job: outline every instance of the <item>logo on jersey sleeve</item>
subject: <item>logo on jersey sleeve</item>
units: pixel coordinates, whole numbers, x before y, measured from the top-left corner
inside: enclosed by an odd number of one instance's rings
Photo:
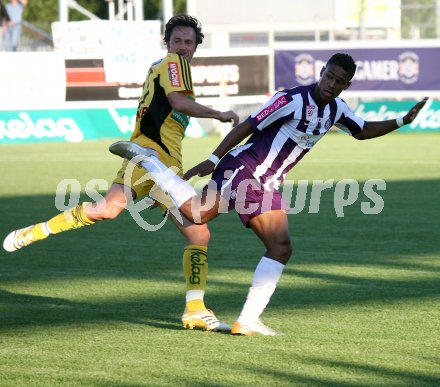
[[[169,78],[172,86],[175,87],[181,87],[181,83],[180,74],[178,70],[178,66],[176,62],[169,62],[168,64],[168,68]]]
[[[265,108],[259,113],[256,115],[256,119],[257,123],[259,123],[268,116],[278,110],[284,106],[288,103],[286,96],[281,96],[278,98],[271,104]]]

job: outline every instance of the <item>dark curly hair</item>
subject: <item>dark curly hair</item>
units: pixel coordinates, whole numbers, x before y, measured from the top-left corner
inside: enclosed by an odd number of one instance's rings
[[[343,53],[336,53],[328,60],[326,66],[330,65],[331,64],[339,66],[346,71],[349,75],[349,76],[351,80],[356,71],[356,66],[355,62],[351,56],[347,54]]]
[[[164,37],[164,41],[168,46],[170,39],[172,31],[176,26],[190,27],[194,29],[196,36],[196,47],[203,41],[204,35],[201,29],[201,23],[194,17],[183,14],[172,16],[166,24],[165,28]]]

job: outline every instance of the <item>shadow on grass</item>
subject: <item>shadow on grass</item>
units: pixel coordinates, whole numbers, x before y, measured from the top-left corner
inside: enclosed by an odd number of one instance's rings
[[[18,334],[23,329],[35,329],[51,327],[89,326],[122,322],[143,327],[147,330],[181,330],[180,321],[184,300],[181,252],[184,241],[169,222],[158,232],[150,233],[140,229],[127,213],[115,220],[59,235],[14,253],[0,252],[0,331]],[[275,313],[294,308],[298,310],[369,304],[378,302],[434,299],[440,295],[439,265],[440,243],[438,238],[440,181],[390,182],[382,193],[385,203],[384,211],[379,215],[364,216],[360,210],[360,200],[346,209],[344,218],[337,218],[333,209],[332,195],[324,193],[319,214],[302,213],[289,216],[290,228],[295,247],[294,257],[285,270],[282,281],[270,304],[270,310]],[[362,363],[360,359],[343,361],[299,354],[287,360],[283,369],[251,364],[245,358],[242,364],[225,363],[232,371],[235,366],[240,375],[244,372],[248,381],[255,379],[255,385],[264,385],[263,380],[282,385],[334,386],[336,379],[339,386],[370,386],[369,376],[397,385],[439,385],[439,379],[430,374]],[[215,301],[215,309],[219,315],[239,313],[255,267],[264,251],[263,246],[251,231],[243,228],[235,213],[221,216],[210,224],[212,236],[210,247],[210,272],[206,299]],[[159,287],[152,295],[147,285],[143,294],[101,297],[95,302],[75,301],[66,297],[39,296],[35,291],[47,282],[57,290],[71,279],[103,281],[103,286],[92,288],[104,293],[110,281],[141,280]],[[0,237],[4,236],[13,229],[47,219],[57,213],[52,195],[10,198],[0,198]],[[175,385],[202,386],[222,386],[227,384],[205,383],[203,371],[196,381],[193,375],[183,375],[177,380],[167,380]],[[160,280],[181,285],[182,292],[170,295],[170,290],[161,293]],[[310,367],[329,368],[328,378],[306,373]],[[100,386],[98,379],[84,375],[80,381]],[[151,212],[151,222],[161,222],[160,211]],[[135,385],[121,382],[102,381],[102,385]],[[273,348],[278,352],[282,345],[275,337]],[[403,270],[415,274],[401,278],[399,272]],[[297,283],[307,283],[306,289]],[[389,275],[380,275],[382,269]]]
[[[129,300],[94,303],[76,302],[61,298],[49,297],[21,294],[0,290],[0,302],[2,309],[2,316],[0,328],[6,329],[30,326],[49,326],[78,324],[109,323],[113,321],[132,323],[163,329],[181,330],[181,323],[171,311],[180,310],[180,304],[173,309],[166,308],[162,309],[157,304],[153,304],[147,300]],[[154,315],[150,311],[154,309]]]
[[[289,308],[292,302],[303,308],[319,305],[348,304],[395,299],[434,297],[440,295],[440,279],[431,275],[439,272],[438,257],[440,253],[439,230],[439,205],[440,180],[389,182],[386,191],[381,192],[386,207],[380,215],[363,215],[360,209],[361,198],[345,210],[345,218],[336,217],[333,207],[332,194],[323,194],[320,213],[316,214],[301,213],[289,217],[292,236],[295,246],[294,258],[285,270],[285,276],[308,278],[310,285],[305,292],[300,288],[280,287],[271,302],[271,308]],[[169,221],[159,232],[147,232],[138,227],[128,213],[123,213],[118,219],[56,236],[14,253],[0,252],[0,277],[4,288],[0,296],[3,307],[1,326],[53,324],[68,324],[108,320],[128,321],[173,329],[178,326],[183,302],[183,293],[169,296],[138,299],[122,300],[99,304],[78,303],[55,298],[15,294],[7,290],[8,284],[78,278],[163,280],[184,284],[181,268],[181,251],[185,241]],[[245,230],[234,213],[219,217],[211,223],[210,266],[232,271],[246,270],[249,279],[238,282],[233,280],[221,280],[212,275],[208,278],[208,295],[219,300],[223,312],[235,312],[241,308],[254,268],[265,249],[250,230]],[[4,236],[12,229],[47,219],[57,213],[51,196],[0,198],[1,222],[0,235]],[[391,277],[373,278],[320,271],[325,265],[371,267],[426,272],[426,278],[395,280]],[[160,210],[147,214],[153,224],[161,222]],[[163,305],[158,315],[151,315],[151,303]],[[313,279],[330,281],[327,285],[313,286]],[[29,307],[34,309],[33,318],[26,318]],[[309,269],[318,264],[320,269]],[[217,288],[211,293],[210,285]]]
[[[388,385],[423,386],[436,386],[440,381],[440,377],[436,377],[422,372],[409,372],[400,370],[394,370],[386,366],[376,366],[363,364],[359,361],[348,362],[344,361],[330,360],[323,357],[322,358],[300,355],[302,356],[295,356],[292,363],[297,366],[285,371],[281,371],[273,369],[247,367],[243,365],[242,369],[256,376],[256,378],[271,377],[279,383],[283,385],[292,385],[323,386],[356,386],[369,387],[373,385],[383,385],[378,383],[372,383],[370,379],[379,377]],[[337,377],[337,382],[333,380],[331,374],[326,378],[310,375],[306,375],[301,369],[304,364],[310,365],[321,368],[322,367],[345,375],[346,382]],[[350,382],[351,376],[355,376],[354,381]]]

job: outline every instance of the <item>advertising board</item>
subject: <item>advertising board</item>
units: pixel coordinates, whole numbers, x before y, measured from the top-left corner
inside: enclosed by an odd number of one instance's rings
[[[318,81],[321,70],[329,58],[336,52],[343,52],[351,55],[356,62],[357,68],[350,90],[369,91],[440,91],[440,79],[437,75],[436,67],[440,60],[440,47],[419,47],[408,45],[404,47],[387,47],[353,48],[336,47],[332,49],[321,49],[275,50],[275,88],[280,89],[309,84]]]

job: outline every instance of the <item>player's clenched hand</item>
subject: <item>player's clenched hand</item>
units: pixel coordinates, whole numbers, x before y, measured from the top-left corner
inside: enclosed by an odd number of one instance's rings
[[[184,179],[187,180],[196,175],[201,177],[204,176],[208,175],[212,173],[215,167],[214,163],[208,160],[206,160],[192,168],[187,171],[183,176]]]
[[[220,112],[220,116],[219,120],[222,122],[232,122],[233,126],[239,125],[238,124],[240,120],[237,114],[232,111],[227,111],[225,112]]]
[[[409,111],[403,118],[403,120],[404,124],[408,124],[412,123],[420,111],[424,106],[426,103],[428,99],[428,97],[425,97],[425,98],[412,107]]]

